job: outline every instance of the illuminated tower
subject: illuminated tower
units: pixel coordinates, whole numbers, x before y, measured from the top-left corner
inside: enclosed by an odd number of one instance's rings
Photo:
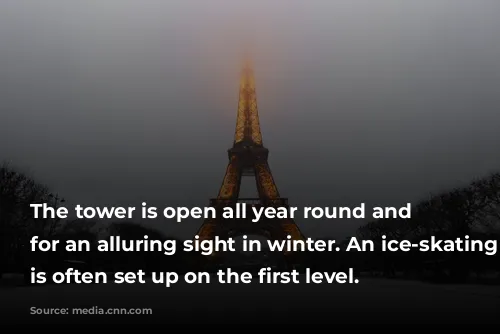
[[[244,65],[241,75],[239,91],[239,99],[235,133],[233,145],[228,151],[229,160],[223,180],[217,198],[211,199],[210,205],[218,209],[228,206],[236,207],[236,203],[247,203],[247,213],[251,213],[250,206],[279,207],[288,207],[288,200],[281,197],[272,175],[268,162],[269,150],[264,147],[260,128],[256,96],[255,81],[251,62],[247,61]],[[292,219],[266,219],[253,222],[249,219],[223,219],[218,213],[218,218],[205,220],[197,234],[200,240],[213,239],[216,235],[222,238],[233,237],[245,234],[261,235],[273,240],[284,240],[289,235],[293,239],[305,239],[298,227]],[[240,186],[242,177],[250,177],[255,178],[259,198],[239,198]],[[286,257],[291,259],[293,254],[285,253]],[[217,257],[216,253],[212,258]]]

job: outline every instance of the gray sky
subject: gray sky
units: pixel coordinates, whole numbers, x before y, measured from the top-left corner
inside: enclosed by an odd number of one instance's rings
[[[399,205],[500,168],[499,141],[500,101],[500,2],[495,0],[319,1],[252,1],[251,5],[233,1],[73,0],[1,0],[0,11],[0,158],[23,168],[67,198],[70,204],[139,206],[142,201],[158,206],[203,206],[217,194],[227,162],[227,150],[232,144],[236,115],[240,56],[247,48],[254,54],[258,99],[264,143],[270,150],[270,165],[281,193],[295,206],[357,205],[360,201],[377,205]],[[297,220],[305,235],[342,237],[353,232],[360,222]],[[187,237],[195,232],[201,222],[172,224],[159,221],[153,223],[164,231]]]

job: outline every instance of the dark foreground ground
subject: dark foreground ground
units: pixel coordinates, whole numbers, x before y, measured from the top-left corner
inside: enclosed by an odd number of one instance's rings
[[[434,285],[416,282],[361,278],[359,284],[289,285],[265,284],[232,285],[179,283],[169,288],[151,283],[131,285],[105,284],[87,285],[59,285],[24,287],[0,286],[0,317],[2,322],[31,323],[187,323],[191,324],[266,323],[286,324],[291,323],[349,323],[353,324],[374,323],[443,323],[447,324],[470,323],[500,323],[500,287]],[[58,315],[50,316],[30,315],[30,307],[47,308],[68,308],[70,314],[74,308],[89,308],[93,310],[122,309],[150,309],[152,314],[140,315]]]

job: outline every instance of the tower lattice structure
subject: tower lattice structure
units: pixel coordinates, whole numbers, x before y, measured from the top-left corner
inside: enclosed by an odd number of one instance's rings
[[[289,208],[287,198],[281,197],[271,171],[268,161],[269,150],[264,146],[259,121],[254,73],[251,62],[248,61],[244,64],[240,79],[238,110],[233,145],[228,151],[229,162],[217,197],[210,200],[210,206],[215,207],[218,212],[217,218],[212,219],[208,218],[203,223],[197,233],[199,240],[214,239],[215,235],[221,238],[234,237],[240,235],[260,235],[272,240],[284,240],[289,238],[293,240],[305,240],[304,236],[293,219],[289,218],[283,219],[262,219],[254,223],[249,219],[224,219],[219,212],[222,208],[229,206],[235,207],[237,203],[247,203],[247,217],[252,218],[250,206],[265,207],[284,207]],[[254,177],[257,186],[258,198],[239,198],[242,177]],[[296,257],[291,253],[284,252],[285,257],[289,259]],[[217,257],[218,253],[212,253],[213,257]]]

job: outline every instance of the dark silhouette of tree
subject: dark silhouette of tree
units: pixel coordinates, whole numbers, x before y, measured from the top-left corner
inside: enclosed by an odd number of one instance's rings
[[[46,237],[54,233],[55,227],[60,221],[51,219],[34,219],[33,209],[29,205],[33,203],[50,203],[51,198],[49,189],[44,185],[37,182],[26,174],[12,167],[8,164],[3,164],[0,168],[0,274],[8,270],[13,265],[20,263],[19,258],[25,254],[23,248],[29,238],[34,235],[42,237]],[[13,268],[17,270],[20,268]]]
[[[463,238],[467,235],[472,239],[486,239],[486,232],[492,239],[498,239],[497,235],[500,221],[500,173],[495,173],[476,180],[465,186],[452,189],[432,196],[413,205],[411,219],[380,219],[372,221],[358,229],[357,238],[379,242],[384,234],[389,239],[401,240],[406,239],[414,243],[434,236],[439,239],[450,239]],[[493,268],[491,258],[483,254],[477,254],[466,252],[457,252],[447,253],[443,252],[427,253],[411,251],[406,253],[398,252],[394,253],[384,252],[364,253],[363,269],[369,271],[381,271],[386,277],[394,276],[396,271],[403,271],[408,277],[416,273],[421,277],[425,277],[427,272],[431,272],[435,276],[446,276],[448,281],[465,282],[472,271],[479,272],[484,268]]]
[[[474,185],[484,198],[484,206],[482,212],[481,219],[481,223],[488,226],[493,228],[497,227],[500,220],[500,173],[494,173],[486,177],[481,179],[474,182]]]

